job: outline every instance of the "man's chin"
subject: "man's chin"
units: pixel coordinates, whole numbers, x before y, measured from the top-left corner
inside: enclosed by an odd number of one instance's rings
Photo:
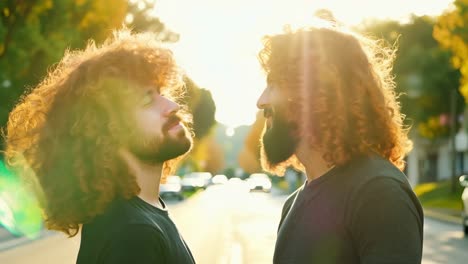
[[[164,161],[165,161],[176,158],[185,154],[190,150],[192,146],[192,142],[189,138],[184,135],[180,136],[176,139],[172,139],[172,142],[168,143],[166,146],[162,146],[161,150],[161,154],[163,157]]]
[[[163,163],[181,156],[187,153],[191,149],[192,145],[192,140],[185,136],[176,139],[171,137],[167,137],[157,148],[151,149],[143,148],[135,149],[131,149],[131,152],[139,159],[144,162],[149,163]]]
[[[262,169],[269,172],[277,175],[281,175],[284,173],[284,169],[290,164],[292,159],[294,156],[294,154],[289,156],[285,156],[284,155],[282,159],[271,159],[271,157],[268,157],[264,149],[262,147],[260,161]]]
[[[286,161],[290,159],[294,154],[295,153],[291,152],[285,153],[287,152],[279,153],[272,153],[272,151],[266,151],[264,146],[262,149],[262,156],[261,154],[264,163],[269,167],[273,168]]]
[[[271,166],[275,166],[288,160],[295,154],[295,150],[297,145],[297,141],[288,133],[283,130],[284,134],[279,134],[275,133],[274,128],[265,128],[262,138],[262,145],[261,147],[262,155],[266,162]]]
[[[271,117],[270,117],[266,119],[265,124],[265,128],[268,129],[266,130],[271,129],[272,125],[273,122]]]

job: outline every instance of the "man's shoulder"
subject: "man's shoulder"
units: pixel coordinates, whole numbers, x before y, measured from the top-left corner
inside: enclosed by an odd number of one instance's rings
[[[146,263],[167,263],[165,252],[168,250],[167,241],[163,235],[156,229],[152,226],[140,224],[132,224],[124,226],[126,227],[115,232],[109,236],[106,244],[100,254],[100,259],[105,260],[101,263],[140,263],[140,261]]]
[[[344,184],[349,183],[347,201],[351,203],[367,202],[373,200],[377,197],[382,198],[377,201],[374,203],[383,206],[387,204],[395,203],[404,201],[406,203],[411,204],[417,215],[422,215],[419,202],[412,189],[405,174],[389,161],[379,157],[370,157],[356,164],[355,167],[350,166],[349,170],[351,178]],[[385,203],[381,199],[386,196]]]
[[[145,223],[133,223],[129,222],[124,225],[123,225],[121,230],[120,231],[113,234],[114,238],[121,238],[140,237],[148,239],[155,239],[160,240],[164,237],[163,232],[163,230],[157,225],[152,225]]]
[[[302,188],[304,187],[302,186],[300,187],[290,194],[286,199],[286,200],[285,204],[289,202],[292,202],[294,200],[298,193],[301,189]]]
[[[296,197],[301,189],[302,188],[304,187],[301,186],[292,193],[287,197],[284,204],[284,208],[290,207],[292,203],[293,203],[296,198]]]
[[[114,231],[116,230],[130,229],[129,230],[137,229],[136,231],[140,230],[144,227],[150,227],[157,231],[161,231],[162,230],[155,215],[147,215],[145,211],[137,209],[133,206],[128,201],[120,200],[122,201],[117,200],[111,203],[107,209],[104,213],[98,216],[90,223],[84,226],[88,228],[96,231],[101,230],[106,230],[113,233],[118,233]]]
[[[405,174],[389,161],[383,158],[376,156],[371,156],[352,161],[341,168],[338,173],[338,177],[334,177],[334,181],[332,182],[333,188],[339,189],[338,195],[344,198],[347,203],[351,202],[356,196],[362,196],[363,189],[365,190],[382,187],[389,191],[396,189],[400,189],[407,193],[413,192]]]
[[[351,185],[357,186],[364,185],[372,181],[379,179],[391,179],[401,184],[408,184],[407,178],[405,174],[400,170],[392,163],[390,161],[375,155],[359,159],[360,160],[353,161],[347,164],[346,168],[343,172],[352,183]]]
[[[288,213],[298,194],[302,187],[299,188],[288,196],[285,201],[282,210],[282,218]]]

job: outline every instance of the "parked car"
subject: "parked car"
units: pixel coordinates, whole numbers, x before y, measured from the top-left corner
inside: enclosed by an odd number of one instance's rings
[[[269,192],[271,191],[272,184],[270,179],[267,174],[263,173],[254,173],[249,176],[249,178],[247,178],[247,182],[251,191],[260,190],[260,191]]]
[[[461,177],[460,175],[459,181],[460,183],[464,188],[462,195],[463,209],[462,212],[462,222],[464,230],[465,235],[468,236],[468,176],[466,175],[462,175]]]
[[[224,184],[228,182],[228,180],[226,176],[225,175],[217,174],[219,175],[215,175],[212,179],[212,183],[215,184]]]
[[[182,186],[184,190],[186,190],[201,189],[199,188],[206,189],[212,182],[212,174],[208,172],[192,172],[190,173],[185,175],[182,181]]]
[[[195,174],[202,178],[203,180],[204,185],[203,188],[205,189],[210,185],[212,184],[212,180],[213,176],[210,172],[193,172],[193,174]]]
[[[180,177],[176,175],[171,175],[173,176],[168,176],[166,183],[161,184],[160,187],[160,196],[163,198],[175,198],[179,200],[183,200],[184,198],[182,191],[181,179]]]
[[[185,190],[191,191],[203,188],[206,188],[205,183],[205,179],[199,174],[195,172],[191,172],[193,173],[186,174],[181,181],[182,189]]]

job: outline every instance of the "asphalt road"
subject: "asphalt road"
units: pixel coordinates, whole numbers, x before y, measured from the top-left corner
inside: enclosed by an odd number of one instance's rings
[[[213,186],[185,201],[167,201],[171,216],[189,245],[198,263],[207,264],[262,264],[271,263],[276,236],[276,230],[279,219],[281,208],[286,196],[276,193],[251,193],[243,183],[237,182],[231,182],[226,185],[218,186]],[[0,264],[24,264],[29,263],[46,264],[74,264],[79,246],[79,237],[70,239],[60,234],[48,234],[44,238],[26,243],[21,243],[6,250],[0,251]],[[444,263],[456,264],[468,262],[468,238],[463,237],[461,226],[425,218],[425,237],[423,259],[423,264]]]

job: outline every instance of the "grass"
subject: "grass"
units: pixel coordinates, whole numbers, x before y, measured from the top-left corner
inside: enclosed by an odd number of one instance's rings
[[[287,191],[288,189],[288,184],[284,179],[283,181],[279,181],[277,185],[278,188],[284,191]]]
[[[448,181],[434,182],[428,183],[424,183],[416,186],[414,190],[419,199],[424,207],[429,208],[434,208],[461,211],[462,207],[461,194],[464,188],[460,186],[457,181],[455,193],[451,191],[451,180]]]
[[[184,190],[182,193],[184,197],[184,198],[188,198],[197,193],[202,191],[202,189],[196,189],[194,190]]]

